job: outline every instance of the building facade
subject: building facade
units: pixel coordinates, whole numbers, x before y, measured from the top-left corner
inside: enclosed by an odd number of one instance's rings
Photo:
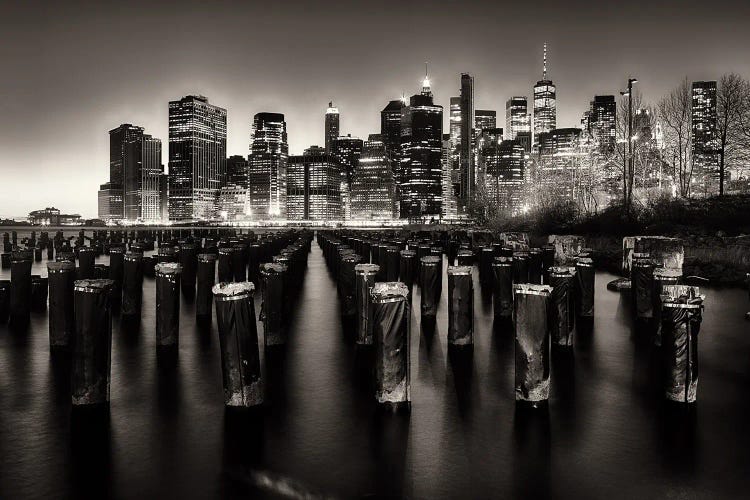
[[[691,102],[691,116],[692,138],[691,150],[698,188],[697,191],[705,195],[719,193],[719,163],[717,125],[717,81],[697,81],[692,83]]]
[[[342,219],[341,180],[342,175],[340,165],[331,155],[326,154],[325,149],[317,146],[312,146],[304,151],[302,155],[294,155],[289,157],[287,171],[287,219],[292,220],[323,221],[336,221]]]
[[[381,137],[386,149],[386,154],[392,171],[396,192],[395,196],[397,200],[401,178],[401,121],[402,109],[405,104],[403,100],[391,100],[385,108],[381,112]]]
[[[121,221],[124,217],[124,183],[125,157],[127,145],[133,141],[141,138],[144,133],[143,127],[125,123],[109,131],[109,182],[103,185],[103,192],[99,193],[100,206],[106,211],[99,211],[99,218],[108,222]]]
[[[442,136],[443,114],[442,107],[434,104],[429,82],[426,77],[422,92],[411,97],[408,105],[403,110],[401,124],[401,173],[399,209],[401,218],[440,217],[442,208]]]
[[[463,209],[469,201],[473,195],[473,191],[475,184],[475,158],[473,152],[473,139],[474,135],[473,131],[474,119],[474,79],[469,73],[462,73],[460,91],[461,119],[460,156],[460,187],[459,200]]]
[[[611,95],[604,95],[600,96],[595,96],[591,102],[584,130],[586,130],[593,141],[594,146],[599,153],[603,155],[608,156],[614,153],[616,146],[616,117],[617,107],[615,96]]]
[[[240,155],[234,155],[227,158],[226,176],[224,183],[225,186],[235,186],[244,188],[248,188],[248,181],[249,161],[244,157]]]
[[[497,128],[497,115],[496,111],[492,110],[484,110],[476,109],[474,116],[474,123],[475,135],[479,135],[483,129],[493,129]]]
[[[513,96],[506,103],[505,138],[507,140],[516,140],[518,133],[526,133],[530,132],[530,123],[528,111],[528,102],[526,96]]]
[[[361,154],[355,168],[352,182],[350,199],[351,207],[351,219],[358,220],[387,220],[393,218],[395,206],[394,201],[395,186],[385,144],[380,135],[370,135],[367,141],[363,143]]]
[[[286,125],[283,114],[263,112],[255,115],[253,121],[248,170],[248,179],[247,183],[250,208],[250,213],[253,219],[262,220],[286,217],[287,171],[288,146]]]
[[[523,191],[525,176],[525,152],[523,146],[517,141],[509,140],[492,141],[481,149],[483,172],[483,179],[487,196],[498,209],[510,215],[517,215],[522,210],[523,198]]]
[[[149,135],[144,134],[129,141],[125,149],[124,174],[124,219],[130,222],[154,223],[162,221],[160,179],[164,171],[162,163],[162,144],[160,140]]]
[[[210,220],[216,217],[216,202],[226,169],[226,147],[227,113],[225,109],[211,104],[205,96],[190,95],[169,103],[169,219],[175,221],[187,221]]]
[[[331,154],[334,141],[340,136],[340,117],[338,108],[333,106],[333,102],[329,102],[325,117],[325,147],[326,153]]]

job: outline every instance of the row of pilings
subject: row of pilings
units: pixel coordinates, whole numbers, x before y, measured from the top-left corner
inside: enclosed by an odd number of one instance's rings
[[[12,245],[10,256],[11,280],[0,280],[0,321],[9,323],[12,330],[24,334],[29,322],[32,307],[43,311],[49,302],[49,347],[56,355],[71,356],[71,395],[73,407],[87,407],[109,403],[111,363],[112,315],[119,314],[124,322],[141,322],[144,277],[155,281],[155,337],[158,355],[175,354],[179,347],[181,294],[195,301],[196,323],[210,323],[215,305],[221,352],[224,399],[227,406],[255,407],[264,401],[254,297],[257,288],[262,296],[259,318],[264,328],[264,349],[273,349],[286,343],[289,320],[296,307],[300,284],[305,274],[313,233],[305,230],[238,234],[233,230],[195,230],[174,231],[96,231],[88,238],[82,230],[73,247],[58,234],[51,240],[44,231],[37,240],[34,233],[21,244],[35,244],[33,248],[19,248],[16,236],[4,238]],[[35,247],[46,247],[50,241],[54,242],[47,263],[48,277],[31,275]],[[96,264],[96,257],[109,254],[109,265]],[[144,255],[148,250],[157,250],[153,255]]]

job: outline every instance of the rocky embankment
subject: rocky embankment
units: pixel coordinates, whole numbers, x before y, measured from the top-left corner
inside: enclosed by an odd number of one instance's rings
[[[750,235],[729,237],[718,234],[714,236],[678,236],[683,239],[685,247],[685,260],[683,268],[683,276],[697,276],[708,279],[710,284],[724,286],[735,286],[744,285],[747,280],[746,276],[750,269]],[[622,263],[622,238],[610,236],[586,235],[587,245],[593,249],[596,264],[601,269],[621,275]]]

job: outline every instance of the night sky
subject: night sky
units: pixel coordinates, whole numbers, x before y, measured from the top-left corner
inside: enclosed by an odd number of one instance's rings
[[[30,210],[52,205],[66,212],[95,218],[97,187],[108,180],[108,130],[126,121],[141,126],[164,142],[163,163],[167,165],[167,102],[189,94],[205,94],[211,102],[228,109],[228,154],[247,155],[252,115],[265,110],[286,114],[291,152],[298,153],[311,144],[323,144],[323,115],[330,99],[341,109],[341,132],[363,137],[379,131],[379,112],[389,100],[418,92],[427,60],[436,102],[447,108],[450,96],[458,95],[460,71],[474,74],[476,108],[498,110],[498,126],[504,126],[504,103],[511,95],[530,95],[533,84],[541,77],[543,41],[549,44],[549,76],[558,88],[558,126],[576,126],[594,94],[618,94],[630,74],[639,78],[645,102],[653,102],[687,75],[690,80],[717,79],[730,70],[750,78],[750,2],[673,0],[626,1],[540,0],[530,2],[410,1],[284,1],[278,2],[45,2],[13,1],[2,5],[0,20],[0,216],[24,217]]]

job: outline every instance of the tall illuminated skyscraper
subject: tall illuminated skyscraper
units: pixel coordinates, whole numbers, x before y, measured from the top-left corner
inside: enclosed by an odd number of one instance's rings
[[[486,191],[488,196],[496,207],[512,215],[518,214],[522,207],[522,195],[525,171],[525,153],[522,145],[518,141],[506,140],[504,141],[491,141],[483,148],[482,152]]]
[[[325,149],[317,146],[312,146],[299,155],[290,156],[288,160],[288,182],[287,186],[288,220],[310,220],[319,221],[342,220],[341,188],[341,166],[330,155],[326,154]]]
[[[227,170],[224,185],[229,186],[235,186],[243,188],[247,188],[248,184],[248,179],[249,161],[244,157],[240,155],[234,155],[227,158]]]
[[[381,135],[372,134],[363,144],[362,151],[354,171],[351,187],[351,218],[356,220],[389,219],[393,218],[394,212],[394,188],[393,177],[386,153],[386,148]]]
[[[169,219],[175,221],[208,220],[216,218],[216,200],[226,168],[226,145],[227,113],[225,109],[209,104],[207,97],[191,95],[169,103]]]
[[[474,135],[473,133],[474,117],[474,79],[469,73],[461,73],[461,80],[460,95],[461,117],[460,160],[460,201],[463,207],[465,207],[473,195],[475,184],[475,161],[472,144]]]
[[[340,117],[338,108],[333,106],[332,101],[328,103],[325,118],[325,147],[326,153],[331,154],[333,143],[340,134]]]
[[[506,140],[515,140],[518,133],[525,132],[530,132],[530,123],[528,111],[528,104],[526,96],[513,96],[506,103],[506,120],[504,133]]]
[[[692,140],[691,148],[693,160],[702,193],[717,193],[719,189],[719,156],[717,150],[717,104],[716,99],[717,81],[697,81],[692,83],[691,110]]]
[[[544,47],[543,70],[543,79],[537,82],[533,89],[534,95],[534,112],[533,121],[534,145],[538,147],[539,143],[538,135],[549,132],[556,128],[556,88],[553,82],[547,78],[547,45],[545,42]]]
[[[616,112],[617,108],[615,96],[611,95],[594,96],[590,104],[590,109],[586,119],[587,123],[582,125],[588,126],[588,131],[597,149],[601,154],[608,155],[614,152],[616,144]]]
[[[133,222],[158,222],[162,219],[160,192],[160,183],[163,172],[162,157],[162,144],[160,140],[144,133],[142,136],[132,138],[126,145],[124,159],[124,219]]]
[[[497,128],[497,115],[496,111],[492,110],[481,110],[477,109],[479,110],[475,110],[474,127],[475,131],[475,135],[479,135],[483,129],[493,129]]]
[[[443,113],[442,106],[434,105],[429,78],[425,76],[422,93],[411,96],[408,106],[403,109],[401,124],[401,166],[402,178],[400,184],[400,217],[405,218],[440,215],[442,202],[442,171],[441,160]]]
[[[129,143],[143,137],[144,131],[143,127],[126,123],[109,131],[110,150],[109,155],[109,182],[101,186],[99,197],[99,218],[106,221],[118,221],[124,219],[124,167],[126,150]]]
[[[446,172],[448,185],[444,186],[444,192],[450,191],[454,209],[461,190],[461,177],[460,172],[461,167],[460,158],[461,136],[461,97],[450,97],[449,122],[449,141],[450,141],[446,168]],[[451,213],[455,216],[457,214]]]
[[[277,113],[261,112],[254,116],[250,149],[248,175],[248,200],[250,216],[256,220],[262,220],[270,218],[282,218],[286,216],[287,173],[286,169],[288,154],[287,131],[283,113]]]
[[[381,112],[381,137],[386,149],[386,153],[393,175],[396,190],[398,191],[399,185],[401,178],[400,170],[401,134],[401,119],[402,109],[405,105],[404,100],[401,99],[397,100],[391,100],[385,108]]]
[[[336,138],[332,144],[331,151],[331,155],[340,165],[342,177],[341,180],[341,192],[343,215],[343,219],[348,220],[351,216],[351,186],[354,172],[358,164],[363,147],[363,142],[361,139],[349,135]]]

